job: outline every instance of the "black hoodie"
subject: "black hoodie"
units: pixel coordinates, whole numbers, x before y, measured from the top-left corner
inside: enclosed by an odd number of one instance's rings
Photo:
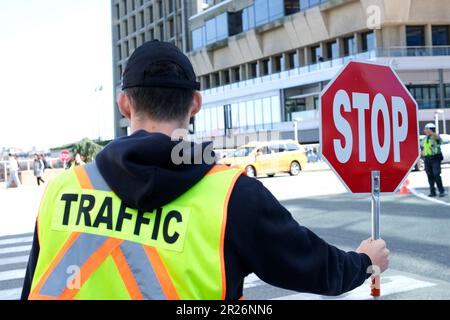
[[[226,278],[226,299],[238,299],[242,296],[244,278],[251,273],[255,273],[259,278],[272,285],[291,290],[327,295],[338,295],[360,286],[368,276],[366,270],[372,263],[367,255],[354,252],[344,252],[327,243],[307,228],[299,225],[290,214],[278,201],[258,180],[242,175],[238,179],[230,197],[224,247]],[[113,191],[130,207],[146,211],[151,211],[172,201],[196,184],[214,165],[205,163],[174,165],[171,156],[173,148],[177,143],[164,134],[139,131],[130,136],[118,139],[109,144],[95,159],[100,172]],[[39,245],[36,234],[30,257],[21,299],[27,299],[39,253]],[[205,144],[197,151],[203,151],[211,145]]]

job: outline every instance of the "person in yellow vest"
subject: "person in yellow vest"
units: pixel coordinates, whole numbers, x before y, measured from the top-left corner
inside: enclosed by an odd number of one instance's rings
[[[247,176],[239,170],[216,164],[211,143],[197,144],[179,138],[186,134],[191,118],[201,111],[202,99],[193,68],[187,57],[172,44],[152,40],[137,48],[128,61],[122,79],[122,92],[118,98],[119,111],[130,120],[132,135],[114,140],[98,155],[93,163],[72,168],[50,182],[42,200],[21,299],[218,299],[242,299],[244,278],[253,273],[269,284],[287,289],[326,295],[338,295],[360,286],[370,275],[368,268],[375,264],[382,272],[388,268],[388,250],[383,240],[364,240],[355,251],[345,252],[329,244],[307,228],[298,224],[291,215],[260,182]]]
[[[441,176],[441,164],[443,157],[441,150],[442,141],[440,137],[436,132],[436,126],[432,123],[428,123],[425,127],[424,132],[426,136],[423,140],[421,147],[422,155],[424,158],[425,169],[428,179],[430,190],[429,197],[436,197],[436,184],[439,191],[439,196],[443,198],[446,194],[443,184]]]

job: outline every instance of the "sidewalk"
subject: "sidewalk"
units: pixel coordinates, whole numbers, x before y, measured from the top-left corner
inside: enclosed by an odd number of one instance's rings
[[[0,186],[0,236],[14,235],[15,234],[33,232],[42,195],[45,189],[45,186],[37,187],[24,187],[17,189],[6,189],[3,182]]]

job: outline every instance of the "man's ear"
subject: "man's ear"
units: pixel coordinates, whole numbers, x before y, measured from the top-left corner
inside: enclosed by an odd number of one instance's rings
[[[202,105],[202,97],[200,92],[199,91],[195,91],[193,99],[191,112],[190,116],[191,118],[193,117],[200,112]]]
[[[121,93],[118,98],[118,104],[120,113],[126,118],[130,120],[131,118],[131,106],[130,99],[126,94],[122,93]]]

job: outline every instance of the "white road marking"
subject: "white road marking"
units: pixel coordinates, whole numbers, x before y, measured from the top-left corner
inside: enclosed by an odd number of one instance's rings
[[[13,244],[17,243],[21,243],[32,242],[33,241],[33,237],[24,237],[22,238],[16,238],[12,239],[0,240],[0,245]]]
[[[422,193],[415,190],[416,189],[411,188],[407,189],[415,196],[422,199],[435,203],[447,206],[450,206],[450,203],[448,203],[444,201],[439,200],[435,198],[429,197]]]
[[[8,271],[0,272],[0,281],[10,280],[17,279],[22,279],[25,277],[26,269],[15,269],[17,270],[12,270]]]
[[[0,259],[0,266],[5,265],[19,263],[28,262],[29,257],[28,255],[24,255],[24,256],[13,257],[9,258],[4,258]]]
[[[4,248],[0,248],[0,254],[10,253],[26,251],[30,251],[31,249],[31,245],[29,245],[25,246],[12,247]]]
[[[429,287],[436,286],[435,283],[415,279],[401,275],[395,276],[386,276],[382,278],[381,289],[381,297],[385,297],[391,295],[414,290]],[[330,297],[311,294],[303,293],[285,296],[273,300],[368,300],[373,298],[370,294],[370,282],[366,281],[363,285],[343,295],[335,297]]]
[[[13,288],[15,289],[0,290],[0,300],[16,300],[20,299],[22,288]]]

